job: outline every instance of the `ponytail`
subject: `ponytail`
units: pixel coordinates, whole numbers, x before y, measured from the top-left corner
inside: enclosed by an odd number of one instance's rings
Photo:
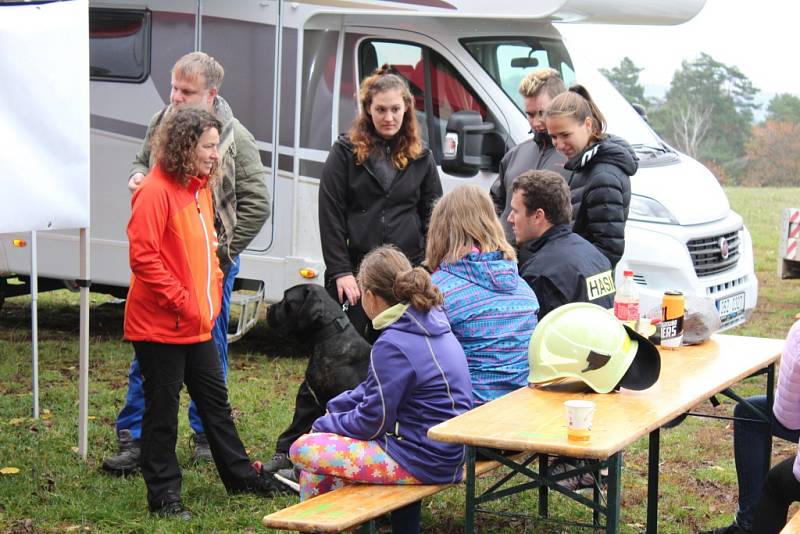
[[[545,113],[545,118],[560,116],[561,117],[569,117],[581,123],[590,117],[592,124],[592,135],[589,142],[592,144],[605,138],[606,121],[596,104],[592,99],[588,91],[584,86],[575,84],[566,93],[562,93],[552,100]]]
[[[443,303],[443,297],[438,287],[434,285],[428,272],[420,267],[416,267],[410,270],[397,273],[393,288],[393,292],[399,302],[408,302],[415,309],[426,312],[432,308]]]
[[[417,310],[425,312],[443,303],[443,297],[438,287],[434,285],[429,274],[421,267],[412,268],[410,262],[400,250],[390,245],[385,245],[374,250],[365,256],[360,265],[357,277],[358,283],[362,291],[371,291],[391,305],[402,303],[408,303]]]

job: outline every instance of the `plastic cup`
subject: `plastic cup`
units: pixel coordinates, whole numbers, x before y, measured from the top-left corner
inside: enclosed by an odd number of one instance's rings
[[[595,402],[586,400],[568,400],[563,403],[566,409],[567,423],[567,434],[569,440],[578,441],[586,441],[590,439],[590,433],[592,425],[592,420],[595,409]]]

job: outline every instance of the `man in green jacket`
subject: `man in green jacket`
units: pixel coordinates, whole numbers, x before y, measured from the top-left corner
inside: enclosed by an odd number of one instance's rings
[[[175,109],[185,105],[199,107],[215,114],[223,124],[218,150],[220,155],[220,179],[214,188],[215,222],[219,246],[217,252],[224,278],[222,307],[212,333],[219,354],[223,375],[227,378],[227,331],[230,309],[230,299],[234,280],[239,270],[239,255],[256,236],[270,215],[270,200],[265,181],[265,173],[253,135],[234,117],[229,105],[218,93],[224,74],[222,66],[213,58],[202,52],[194,52],[181,57],[172,69],[170,105],[155,114],[149,124],[143,144],[133,163],[128,183],[131,193],[138,189],[154,162],[151,152],[151,138],[165,116]],[[144,411],[144,400],[141,373],[135,357],[129,370],[129,386],[125,405],[119,415],[116,424],[119,446],[118,454],[105,460],[102,465],[103,469],[114,474],[126,474],[139,469],[141,422]],[[193,457],[198,462],[212,459],[199,414],[192,401],[189,410],[190,425],[195,433],[193,437],[195,446]]]

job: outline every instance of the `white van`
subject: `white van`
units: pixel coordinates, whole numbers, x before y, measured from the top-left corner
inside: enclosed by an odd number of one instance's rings
[[[123,295],[129,279],[126,234],[130,200],[126,185],[131,162],[142,141],[149,118],[169,100],[171,66],[180,55],[199,48],[216,57],[227,70],[221,93],[256,138],[268,176],[274,214],[242,257],[240,278],[247,286],[262,285],[266,301],[279,300],[284,289],[301,282],[320,282],[324,271],[318,230],[317,195],[320,174],[330,146],[339,133],[347,131],[357,111],[356,91],[360,80],[377,66],[388,62],[410,82],[423,132],[438,161],[445,190],[469,181],[488,188],[496,178],[497,164],[505,152],[530,136],[517,91],[518,81],[532,69],[551,67],[560,71],[567,84],[577,81],[587,86],[608,120],[610,131],[626,139],[638,152],[641,167],[632,180],[633,197],[626,232],[626,252],[616,272],[633,269],[645,310],[657,305],[666,289],[715,298],[724,329],[745,322],[756,304],[757,290],[750,236],[739,215],[733,212],[715,177],[699,163],[667,146],[602,76],[570,55],[553,22],[608,22],[670,25],[688,20],[702,8],[705,0],[538,0],[533,2],[468,0],[315,0],[307,2],[200,0],[141,0],[135,9],[129,0],[90,1],[91,79],[91,242],[93,290]],[[76,233],[39,233],[39,271],[42,278],[60,281],[77,277]],[[0,273],[29,273],[29,250],[12,246],[12,240],[25,235],[5,235],[0,242]],[[445,161],[443,147],[448,125],[465,124],[474,123],[456,133],[461,150]],[[24,286],[4,285],[7,295],[24,291]]]

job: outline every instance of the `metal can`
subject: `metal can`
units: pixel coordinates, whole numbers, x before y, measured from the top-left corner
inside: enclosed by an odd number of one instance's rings
[[[664,293],[662,304],[662,322],[660,323],[661,347],[668,349],[674,349],[681,346],[684,330],[685,297],[680,291],[669,291]]]

